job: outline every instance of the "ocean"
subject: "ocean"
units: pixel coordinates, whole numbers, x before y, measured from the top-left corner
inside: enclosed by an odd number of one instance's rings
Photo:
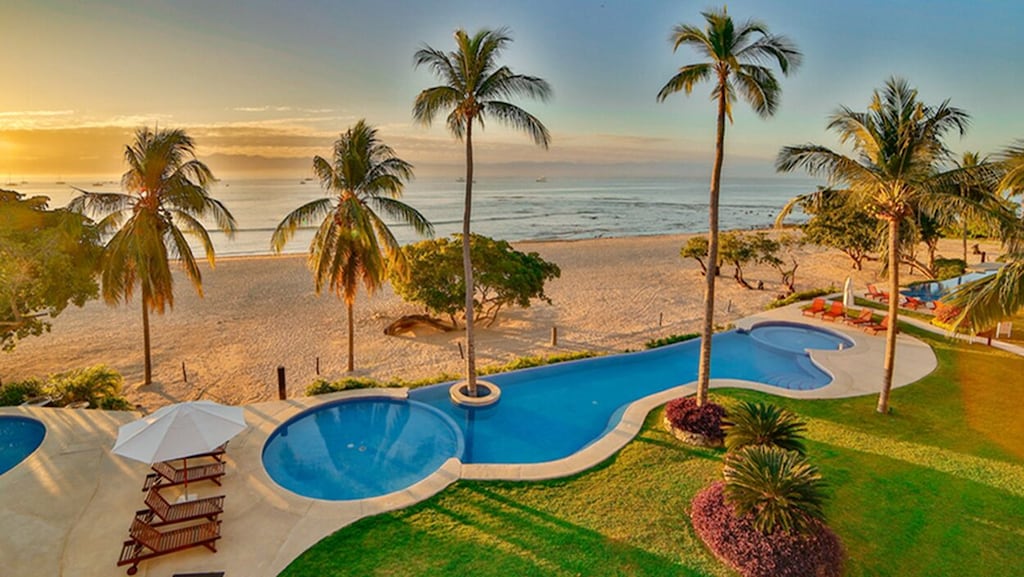
[[[509,178],[480,179],[473,185],[473,232],[506,240],[555,240],[638,236],[702,232],[707,230],[707,200],[709,184],[706,178],[642,178],[596,179],[551,178],[538,182],[532,178]],[[284,216],[294,209],[325,194],[317,181],[297,179],[224,180],[210,187],[212,195],[222,201],[238,222],[238,230],[232,239],[217,231],[211,234],[218,256],[270,254],[270,235]],[[724,178],[721,193],[720,225],[722,229],[769,228],[780,208],[793,196],[815,190],[813,180],[777,176],[773,178]],[[436,237],[460,232],[465,184],[452,179],[422,178],[408,184],[403,198],[434,224]],[[51,207],[64,206],[76,193],[69,185],[99,192],[120,190],[116,183],[69,182],[65,184],[34,182],[8,187],[30,196],[43,195],[51,197]],[[305,253],[316,227],[301,228],[284,250],[288,253]],[[394,225],[392,230],[402,244],[419,240],[407,226]]]

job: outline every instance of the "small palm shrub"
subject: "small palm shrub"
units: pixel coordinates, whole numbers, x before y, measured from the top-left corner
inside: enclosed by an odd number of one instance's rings
[[[674,428],[687,433],[691,433],[702,436],[712,444],[720,445],[725,436],[721,426],[725,411],[723,407],[710,401],[699,407],[694,396],[671,400],[666,406],[665,413],[665,420]]]
[[[751,445],[767,445],[804,454],[805,450],[802,440],[806,425],[792,413],[769,403],[748,401],[730,409],[726,421],[722,424],[725,435],[725,445],[728,451],[732,452]]]
[[[771,533],[778,530],[790,532],[808,532],[824,519],[823,505],[826,499],[825,486],[819,471],[801,454],[772,446],[755,446],[742,448],[726,456],[724,470],[726,499],[740,517],[749,516],[753,527],[764,533]]]
[[[44,391],[44,383],[37,379],[31,379],[24,381],[19,381],[4,383],[0,389],[0,406],[13,406],[20,405],[28,399],[42,395]]]
[[[841,576],[844,555],[841,543],[836,534],[819,521],[811,521],[812,532],[794,533],[781,530],[766,534],[754,528],[751,516],[739,516],[726,499],[726,485],[718,481],[697,494],[691,503],[691,519],[695,532],[712,551],[744,577],[837,577]]]
[[[66,405],[78,402],[88,402],[90,407],[112,410],[129,410],[131,406],[127,399],[121,395],[123,380],[122,376],[116,371],[104,365],[97,365],[87,368],[74,370],[50,376],[47,385],[46,392],[58,399],[58,404]]]

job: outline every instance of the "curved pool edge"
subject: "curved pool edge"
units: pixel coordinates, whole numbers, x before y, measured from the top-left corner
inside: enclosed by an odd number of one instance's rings
[[[39,441],[32,450],[27,453],[12,466],[6,470],[0,471],[0,476],[6,475],[15,471],[19,468],[30,462],[33,456],[39,453],[49,434],[49,430],[44,421],[27,414],[17,414],[10,412],[4,412],[0,414],[0,420],[5,419],[16,419],[30,421],[39,425],[42,429],[42,436]]]

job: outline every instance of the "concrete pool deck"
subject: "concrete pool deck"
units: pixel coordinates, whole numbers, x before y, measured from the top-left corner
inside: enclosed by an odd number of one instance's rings
[[[633,402],[613,431],[572,456],[552,462],[528,465],[465,465],[452,458],[428,478],[404,490],[377,498],[342,502],[323,501],[298,496],[274,484],[262,466],[261,451],[269,435],[284,421],[307,408],[335,399],[368,396],[407,396],[406,389],[364,390],[248,405],[243,408],[250,427],[230,442],[227,454],[227,469],[222,488],[207,482],[190,484],[190,492],[202,496],[227,495],[217,554],[200,547],[140,563],[138,575],[168,577],[177,573],[225,571],[228,576],[275,576],[293,559],[327,535],[363,517],[408,506],[432,496],[460,478],[530,480],[572,475],[602,462],[629,442],[639,431],[649,411],[675,397],[693,393],[696,385],[686,384]],[[115,564],[135,511],[144,507],[141,487],[149,466],[110,453],[120,425],[139,418],[136,413],[18,407],[0,408],[0,415],[13,414],[36,418],[47,426],[47,435],[38,450],[0,478],[0,556],[5,577],[124,575]],[[842,351],[812,351],[812,360],[833,375],[833,383],[813,391],[793,391],[746,381],[714,380],[713,387],[741,387],[794,398],[832,398],[875,394],[881,381],[885,334],[870,336],[857,329],[803,317],[796,306],[765,312],[736,323],[740,329],[771,320],[795,321],[834,330],[854,340],[856,347]],[[904,386],[930,373],[936,366],[936,359],[929,346],[907,335],[899,335],[894,386]]]

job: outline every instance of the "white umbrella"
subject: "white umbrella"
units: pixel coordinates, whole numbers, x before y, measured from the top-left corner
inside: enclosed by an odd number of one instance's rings
[[[245,429],[247,425],[241,408],[222,405],[209,401],[193,401],[166,406],[143,418],[120,427],[117,440],[113,448],[113,453],[152,464],[158,462],[181,458],[212,451]],[[187,494],[187,460],[185,461],[185,491]]]
[[[843,301],[844,307],[849,308],[855,306],[855,303],[852,285],[852,281],[851,277],[847,277],[844,284],[843,295]]]

